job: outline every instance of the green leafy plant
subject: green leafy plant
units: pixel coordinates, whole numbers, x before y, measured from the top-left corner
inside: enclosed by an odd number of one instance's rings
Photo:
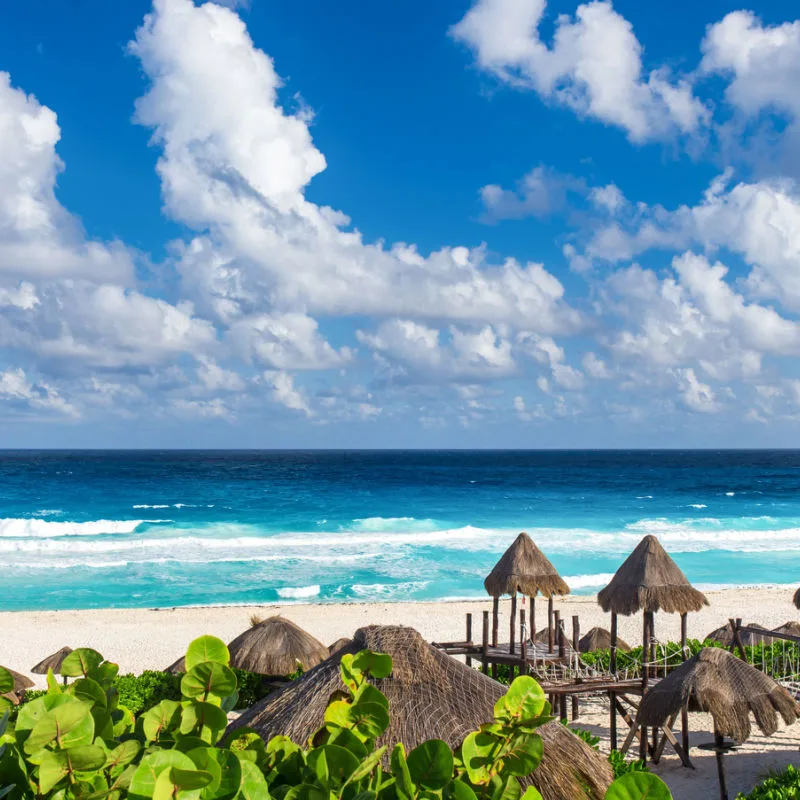
[[[52,672],[47,675],[48,692],[21,707],[13,724],[7,711],[0,717],[0,798],[11,800],[335,800],[541,800],[537,789],[522,784],[540,763],[544,745],[536,729],[551,718],[549,705],[537,682],[526,676],[517,678],[494,707],[494,720],[468,736],[454,753],[444,740],[425,741],[407,753],[402,743],[389,752],[376,744],[389,725],[389,703],[369,678],[386,678],[392,671],[391,657],[367,651],[341,658],[341,674],[345,689],[334,696],[326,710],[323,726],[303,748],[282,735],[265,744],[254,730],[240,728],[223,743],[228,711],[238,704],[238,682],[225,645],[214,637],[203,637],[191,643],[186,655],[187,672],[179,679],[180,698],[164,697],[137,717],[123,702],[115,683],[118,667],[90,648],[77,649],[62,663],[61,674],[75,679],[63,687]],[[668,790],[654,775],[633,772],[613,783],[607,800],[668,799]],[[0,690],[12,680],[8,672],[0,667]]]
[[[627,759],[622,753],[617,750],[612,750],[609,754],[608,758],[612,768],[614,777],[618,778],[631,772],[647,772],[649,771],[644,760],[638,759]]]
[[[800,770],[790,764],[783,772],[769,777],[757,786],[748,794],[738,793],[735,800],[800,800]]]

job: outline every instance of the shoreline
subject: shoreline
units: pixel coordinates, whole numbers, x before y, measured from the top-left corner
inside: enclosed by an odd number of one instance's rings
[[[327,645],[342,637],[351,637],[358,628],[371,624],[405,625],[416,628],[427,641],[457,641],[465,638],[466,613],[473,614],[473,641],[481,641],[482,611],[491,611],[492,601],[487,595],[481,599],[431,601],[343,602],[331,603],[285,602],[264,604],[179,606],[164,608],[118,608],[45,611],[0,611],[0,633],[4,642],[0,663],[30,676],[41,686],[45,676],[29,675],[29,667],[63,646],[91,646],[119,665],[122,673],[162,669],[180,657],[191,640],[207,632],[228,642],[248,627],[251,614],[265,617],[282,613]],[[757,623],[771,629],[800,617],[800,612],[793,606],[791,588],[785,587],[731,588],[706,592],[710,605],[697,613],[688,615],[688,637],[701,639],[711,631],[727,623],[729,618],[741,617],[746,624]],[[578,616],[581,634],[596,626],[610,627],[610,616],[601,610],[593,593],[556,599],[555,606],[566,623],[567,634],[571,637],[571,616]],[[680,616],[661,613],[655,616],[655,635],[662,641],[679,640]],[[619,636],[635,647],[641,637],[641,615],[619,618]],[[501,639],[508,638],[510,599],[503,599],[500,606]],[[546,626],[546,602],[539,597],[536,604],[536,629]]]

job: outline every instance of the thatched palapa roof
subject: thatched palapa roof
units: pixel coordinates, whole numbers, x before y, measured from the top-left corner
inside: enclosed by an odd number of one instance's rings
[[[784,633],[795,636],[800,636],[800,622],[794,621],[789,621],[778,627],[772,630],[776,633]]]
[[[522,532],[505,552],[485,580],[484,585],[488,594],[497,597],[507,594],[513,595],[519,593],[533,597],[539,592],[545,597],[570,594],[569,588],[547,558],[526,533]]]
[[[795,593],[793,597],[793,602],[796,608],[800,609],[800,588],[798,588]]]
[[[787,725],[797,720],[800,709],[787,690],[763,673],[725,650],[718,648],[704,648],[695,656],[688,660],[649,690],[642,700],[636,721],[642,725],[661,725],[674,713],[685,707],[710,713],[720,734],[730,737],[739,742],[745,741],[751,733],[750,714],[752,713],[760,730],[768,737],[777,730],[779,715]]]
[[[758,629],[764,632],[763,635],[754,633],[747,631],[741,631],[740,636],[743,646],[753,646],[762,644],[772,642],[773,638],[769,635],[770,631],[756,623],[748,623],[745,627],[749,627]],[[734,636],[729,624],[716,629],[708,634],[704,640],[714,641],[726,647],[730,647],[734,641]]]
[[[304,745],[323,724],[325,709],[332,695],[344,688],[339,673],[339,662],[345,653],[356,653],[364,649],[390,654],[394,662],[391,677],[373,682],[389,699],[390,726],[377,744],[391,747],[402,741],[408,750],[431,738],[441,738],[454,748],[460,745],[467,734],[493,719],[493,706],[506,690],[499,683],[430,646],[414,629],[396,626],[370,626],[357,631],[351,644],[280,691],[269,696],[246,711],[231,727],[251,726],[266,740],[281,733]],[[544,741],[544,758],[531,778],[545,800],[601,800],[612,778],[607,760],[556,721],[537,729]]]
[[[46,658],[31,668],[31,672],[38,674],[47,674],[48,670],[52,669],[55,674],[59,673],[62,663],[67,656],[72,652],[72,648],[66,646]]]
[[[253,618],[251,627],[228,644],[232,666],[251,672],[269,676],[284,676],[294,673],[300,665],[304,671],[310,669],[329,657],[328,648],[293,622],[281,616],[274,616],[262,621]]]
[[[9,668],[6,668],[11,675],[14,681],[14,692],[22,691],[32,687],[35,685],[33,680],[26,676]]]
[[[611,633],[607,629],[600,627],[594,627],[587,632],[579,641],[579,653],[586,653],[598,650],[603,650],[610,649],[611,645]],[[629,651],[630,647],[625,641],[618,637],[617,640],[617,650]]]
[[[332,655],[350,644],[352,640],[346,637],[343,637],[338,639],[329,646],[328,651]]]
[[[185,661],[185,656],[182,656],[174,662],[163,671],[168,672],[174,674],[181,674],[186,672]]]
[[[673,559],[669,556],[655,536],[647,534],[617,571],[609,584],[598,593],[598,601],[605,612],[614,612],[626,616],[634,614],[641,610],[649,612],[685,613],[699,610],[709,602],[701,592],[693,588]]]

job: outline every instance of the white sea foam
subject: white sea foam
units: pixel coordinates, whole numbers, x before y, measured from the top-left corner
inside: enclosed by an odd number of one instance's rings
[[[697,509],[704,509],[708,507],[706,504],[699,503],[701,504],[689,504],[689,507]]]
[[[293,587],[279,588],[276,590],[279,597],[287,599],[299,599],[319,596],[321,589],[320,585],[309,585],[311,586],[297,587]]]
[[[726,492],[725,495],[729,497],[731,497],[735,496],[736,493],[734,492]]]
[[[653,496],[651,495],[645,495],[643,496],[637,496],[636,500],[637,499],[653,499]]]
[[[430,531],[442,527],[433,519],[417,519],[413,517],[369,517],[355,519],[351,526],[341,526],[350,528],[355,531],[374,532],[389,532]]]
[[[57,522],[38,519],[2,518],[0,522],[0,539],[32,539],[71,536],[94,536],[105,534],[133,533],[144,521],[140,520],[97,520],[85,522]]]
[[[564,580],[572,590],[594,587],[602,587],[606,585],[610,582],[614,575],[613,573],[599,573],[592,574],[569,576],[565,576]]]
[[[138,504],[131,506],[135,509],[162,509],[169,508],[169,504],[156,504],[152,505],[146,504]]]
[[[353,584],[350,588],[353,595],[360,598],[371,599],[388,600],[399,597],[403,597],[411,592],[421,590],[425,588],[429,585],[430,581],[407,581],[394,584],[377,583],[373,584]]]

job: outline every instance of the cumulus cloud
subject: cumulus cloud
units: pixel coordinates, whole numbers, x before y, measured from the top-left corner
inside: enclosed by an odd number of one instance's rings
[[[694,96],[688,80],[673,77],[665,66],[646,73],[642,63],[642,48],[629,22],[615,11],[610,2],[590,2],[578,6],[574,18],[564,15],[558,16],[551,47],[540,38],[539,29],[546,7],[546,0],[477,0],[461,21],[451,28],[451,35],[471,48],[480,67],[515,87],[534,90],[543,97],[573,109],[578,113],[624,129],[632,141],[639,142],[695,132],[705,124],[709,110]]]

